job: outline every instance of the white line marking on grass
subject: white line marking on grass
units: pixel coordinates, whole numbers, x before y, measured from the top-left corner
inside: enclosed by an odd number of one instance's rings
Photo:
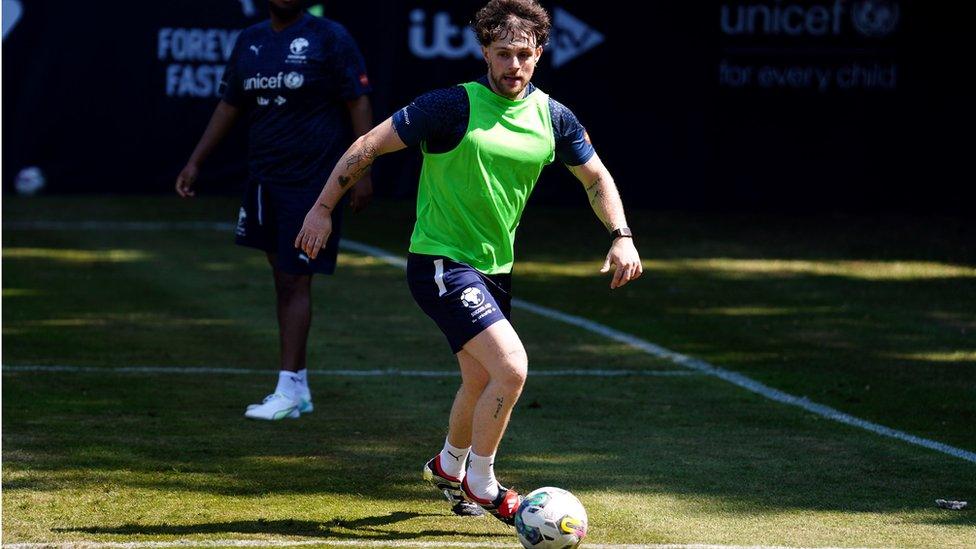
[[[187,539],[170,541],[120,542],[75,541],[39,543],[27,543],[3,544],[6,549],[35,549],[50,548],[73,549],[160,549],[176,547],[297,547],[302,546],[425,548],[447,547],[460,548],[515,548],[521,546],[513,543],[430,541],[378,540],[357,539],[341,540],[236,539],[216,540],[197,540]],[[783,546],[691,544],[585,544],[585,547],[593,549],[805,549]],[[856,549],[852,548],[821,547],[815,549]]]
[[[278,371],[235,368],[141,366],[117,367],[105,367],[62,365],[2,365],[3,373],[12,372],[34,373],[41,372],[54,373],[141,374],[169,374],[226,375],[251,375],[270,376],[277,375]],[[624,377],[628,376],[647,377],[679,377],[699,375],[695,372],[686,370],[596,370],[567,369],[563,370],[530,370],[530,376],[571,377]],[[375,369],[373,370],[316,370],[312,377],[416,377],[425,378],[460,377],[458,370],[415,370]]]
[[[513,299],[512,306],[554,320],[575,326],[639,350],[649,355],[698,372],[718,378],[771,400],[799,408],[834,421],[866,430],[881,435],[933,450],[971,462],[976,463],[976,453],[936,441],[916,436],[850,415],[825,405],[775,389],[742,374],[715,366],[705,361],[675,352],[637,337],[585,318],[573,315],[518,299]],[[403,268],[406,264],[406,260],[379,248],[352,241],[342,240],[345,248],[375,256],[391,265]]]
[[[233,224],[222,222],[194,221],[170,222],[123,222],[91,221],[39,221],[3,221],[3,228],[9,230],[36,230],[101,231],[105,230],[118,231],[159,231],[182,230],[193,231],[197,230],[214,231],[229,231],[235,229]]]
[[[407,266],[407,262],[406,258],[395,255],[383,249],[366,244],[346,239],[340,241],[340,247],[375,257],[383,261],[388,264],[396,267],[405,269]]]
[[[550,319],[579,327],[642,351],[647,354],[704,374],[718,378],[768,399],[799,408],[822,417],[884,436],[936,451],[971,462],[976,464],[976,453],[936,441],[916,436],[850,415],[825,405],[772,388],[745,375],[715,366],[705,361],[675,352],[632,335],[614,329],[594,321],[521,300],[515,299],[512,307],[526,310]],[[18,230],[43,229],[56,230],[115,230],[123,228],[130,230],[207,229],[231,230],[231,223],[194,222],[163,223],[147,222],[126,223],[112,222],[64,222],[30,221],[26,222],[4,222],[3,227]],[[374,256],[393,266],[405,268],[407,260],[383,249],[343,238],[342,248]]]

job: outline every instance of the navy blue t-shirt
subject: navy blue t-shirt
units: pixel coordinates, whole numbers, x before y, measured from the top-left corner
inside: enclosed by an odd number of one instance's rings
[[[468,126],[470,109],[467,93],[463,87],[455,86],[425,93],[393,115],[394,127],[402,141],[409,147],[425,142],[427,151],[433,153],[440,153],[452,150],[461,142]],[[549,106],[554,133],[556,154],[560,161],[569,166],[577,166],[587,163],[595,152],[584,128],[573,113],[566,107],[550,97]],[[487,75],[476,81],[488,87]],[[530,83],[527,88],[526,95],[534,92],[536,88]]]
[[[355,99],[371,91],[361,53],[346,29],[334,21],[305,14],[300,20],[280,31],[273,31],[269,20],[247,28],[239,35],[222,81],[222,99],[228,103],[245,110],[249,123],[249,169],[251,178],[258,182],[292,186],[321,185],[352,141],[351,123],[346,101]]]

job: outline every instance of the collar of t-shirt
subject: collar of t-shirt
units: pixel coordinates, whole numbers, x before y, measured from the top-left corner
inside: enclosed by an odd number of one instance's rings
[[[269,18],[266,29],[274,36],[289,35],[298,30],[300,30],[309,22],[312,17],[309,13],[305,12],[296,20],[285,28],[279,30],[275,30]]]

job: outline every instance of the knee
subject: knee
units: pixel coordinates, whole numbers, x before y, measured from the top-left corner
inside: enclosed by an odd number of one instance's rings
[[[281,298],[287,298],[309,292],[310,287],[310,277],[306,275],[293,275],[277,271],[275,274],[275,286],[277,294]]]
[[[471,373],[462,376],[462,383],[459,391],[467,395],[476,396],[482,393],[490,380],[487,372],[482,372],[477,374]]]
[[[504,366],[499,373],[497,381],[509,392],[516,395],[520,394],[524,386],[527,375],[528,361],[524,350],[520,350],[509,354],[505,356]]]

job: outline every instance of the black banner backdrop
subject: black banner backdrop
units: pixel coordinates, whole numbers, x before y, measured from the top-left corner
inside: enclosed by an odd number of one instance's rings
[[[968,174],[972,111],[963,78],[970,64],[962,57],[967,21],[946,4],[890,0],[737,0],[698,2],[601,2],[558,0],[544,2],[554,15],[553,35],[534,82],[578,113],[630,204],[658,208],[971,210],[975,193]],[[119,9],[119,3],[4,0],[3,85],[3,184],[7,191],[22,168],[37,165],[48,178],[47,192],[167,192],[202,131],[216,102],[216,85],[238,30],[267,17],[262,0],[174,0],[140,3],[137,9]],[[481,0],[397,1],[324,2],[324,13],[347,26],[364,52],[375,89],[374,106],[379,121],[423,91],[472,79],[485,72],[473,34],[465,27]],[[244,178],[244,132],[240,131],[206,165],[204,186],[212,191],[238,189]],[[409,195],[415,186],[419,154],[412,150],[380,160],[375,176],[380,192]],[[535,200],[546,202],[577,202],[583,195],[567,171],[557,166],[546,171]]]

